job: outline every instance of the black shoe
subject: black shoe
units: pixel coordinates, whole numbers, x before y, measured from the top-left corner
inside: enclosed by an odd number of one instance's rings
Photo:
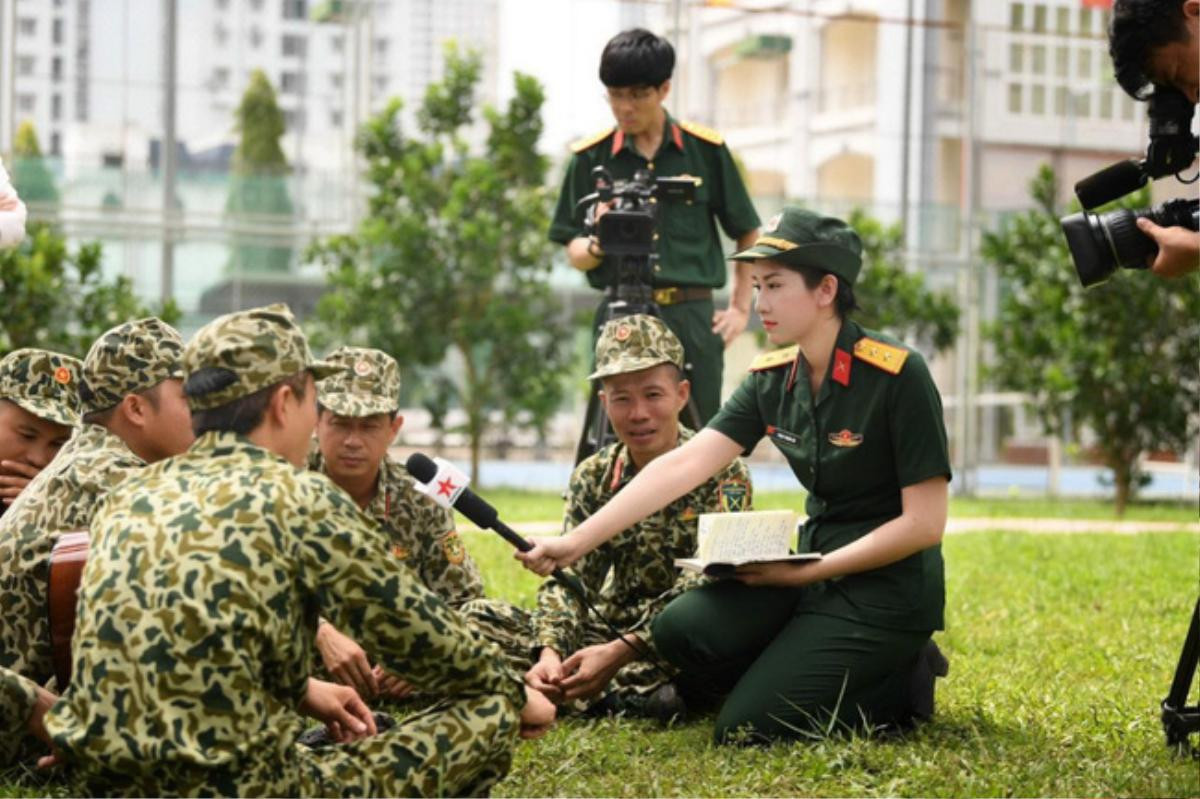
[[[624,709],[628,715],[655,719],[661,725],[666,726],[673,722],[682,722],[686,720],[687,708],[674,683],[667,682],[648,695],[637,695],[624,697]]]
[[[325,726],[321,725],[307,730],[297,738],[297,743],[301,744],[310,748],[320,748],[335,743],[330,737]],[[389,714],[374,711],[373,716],[378,733],[388,729],[395,725],[395,721]]]
[[[949,662],[932,639],[923,646],[918,655],[910,676],[910,693],[911,713],[913,721],[925,721],[933,717],[935,704],[935,678],[948,676]]]

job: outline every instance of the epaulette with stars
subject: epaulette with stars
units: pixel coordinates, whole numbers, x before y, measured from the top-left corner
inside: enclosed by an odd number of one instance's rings
[[[750,365],[749,371],[754,372],[762,371],[793,363],[799,351],[799,345],[792,346],[758,355]]]
[[[583,138],[571,143],[570,148],[573,153],[580,153],[598,144],[606,139],[613,134],[616,128],[611,126],[591,136]]]
[[[853,349],[854,356],[894,376],[900,372],[909,354],[908,350],[878,341],[870,338],[864,337],[856,342]]]
[[[724,144],[724,139],[722,135],[713,129],[697,123],[688,121],[680,121],[679,126],[693,136],[714,145],[720,145]]]

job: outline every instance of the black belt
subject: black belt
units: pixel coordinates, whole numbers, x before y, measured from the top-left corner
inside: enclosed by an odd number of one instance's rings
[[[711,300],[713,292],[713,288],[705,287],[677,286],[660,286],[652,289],[653,301],[660,306],[668,306],[690,301]],[[614,299],[614,292],[610,289],[606,293],[610,299]]]

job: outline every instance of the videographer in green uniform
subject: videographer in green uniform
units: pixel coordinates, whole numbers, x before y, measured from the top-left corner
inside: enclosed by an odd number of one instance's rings
[[[933,675],[947,668],[930,635],[943,627],[944,583],[940,544],[946,521],[950,470],[941,401],[922,356],[896,341],[864,329],[847,317],[855,306],[852,286],[861,268],[861,239],[843,222],[789,205],[753,246],[732,256],[752,264],[757,308],[772,343],[789,347],[757,358],[750,374],[704,430],[687,443],[650,463],[621,493],[565,537],[534,539],[535,549],[517,556],[539,574],[566,565],[709,477],[767,435],[809,493],[799,549],[824,553],[824,559],[801,564],[780,562],[739,567],[734,579],[713,582],[680,596],[653,621],[652,635],[660,654],[681,671],[695,693],[725,696],[714,731],[717,742],[792,739],[837,720],[838,727],[906,722],[932,713]]]
[[[720,135],[707,127],[674,120],[662,105],[669,94],[675,58],[671,43],[643,29],[623,31],[607,43],[602,55],[599,72],[617,126],[572,145],[574,154],[568,165],[548,238],[565,246],[571,266],[586,273],[590,286],[604,291],[614,287],[614,259],[606,258],[596,237],[588,237],[575,205],[596,188],[591,169],[604,165],[615,180],[627,180],[643,168],[657,177],[690,177],[700,179],[693,202],[661,200],[656,243],[658,259],[652,282],[663,319],[684,345],[693,395],[703,425],[719,408],[724,349],[747,327],[752,293],[746,264],[734,268],[729,308],[717,312],[713,306],[712,291],[726,284],[726,267],[715,222],[744,250],[757,238],[759,220],[729,151]],[[603,303],[597,313],[597,333],[605,311]],[[602,205],[596,208],[597,218],[609,209]]]

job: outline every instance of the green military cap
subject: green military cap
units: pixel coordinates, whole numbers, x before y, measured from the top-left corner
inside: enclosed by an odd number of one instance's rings
[[[24,348],[11,352],[0,361],[0,399],[6,399],[38,417],[51,422],[68,426],[77,426],[80,420],[79,381],[81,362],[73,357],[40,349]]]
[[[396,361],[386,353],[377,349],[343,346],[328,354],[324,360],[341,369],[320,382],[318,386],[318,400],[322,406],[338,416],[364,417],[382,413],[392,414],[398,410],[401,384],[400,370]]]
[[[148,390],[167,379],[183,377],[182,364],[183,341],[178,331],[155,316],[123,323],[109,330],[95,341],[84,358],[79,392],[84,412],[102,411],[117,405],[126,395]]]
[[[684,365],[684,352],[681,342],[660,318],[642,314],[636,314],[611,320],[605,324],[597,341],[595,352],[596,370],[588,378],[595,379],[647,369],[665,363],[671,363],[682,369]]]
[[[821,215],[796,205],[787,205],[764,226],[762,234],[751,247],[729,256],[733,260],[749,261],[769,259],[788,266],[806,266],[829,272],[853,285],[861,269],[862,261],[862,243],[857,233],[841,219]]]
[[[339,369],[313,357],[305,335],[286,304],[277,303],[263,307],[231,313],[217,318],[200,329],[183,349],[183,370],[186,378],[185,390],[191,410],[204,410],[218,407],[256,392],[308,369],[318,381]]]

